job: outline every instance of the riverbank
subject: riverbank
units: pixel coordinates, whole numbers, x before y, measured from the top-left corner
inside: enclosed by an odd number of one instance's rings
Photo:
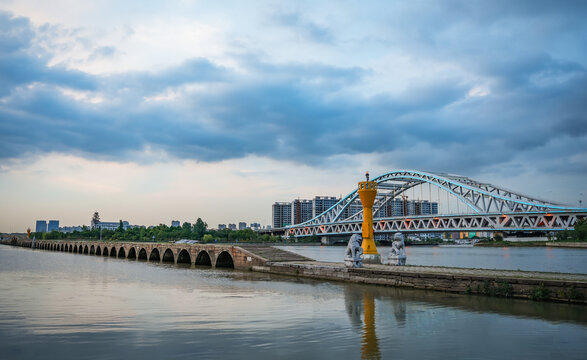
[[[366,264],[363,268],[346,268],[343,263],[311,262],[269,262],[264,265],[252,267],[252,271],[283,275],[326,280],[411,288],[441,291],[455,293],[530,299],[540,301],[551,301],[587,304],[587,274],[570,274],[520,271],[417,266],[395,266]]]
[[[490,242],[479,242],[474,244],[474,246],[483,247],[554,247],[577,248],[583,248],[587,249],[587,242],[566,242],[544,241],[514,241],[516,242],[508,241],[492,241]]]

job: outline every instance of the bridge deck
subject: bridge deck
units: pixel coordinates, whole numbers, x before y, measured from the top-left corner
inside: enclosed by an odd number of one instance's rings
[[[271,246],[259,245],[242,245],[241,243],[240,247],[252,253],[265,259],[270,262],[299,262],[314,261],[311,259],[295,253],[280,249]]]

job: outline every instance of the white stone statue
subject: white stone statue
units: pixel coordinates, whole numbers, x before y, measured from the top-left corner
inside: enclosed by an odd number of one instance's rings
[[[348,243],[345,255],[344,262],[347,267],[353,267],[358,268],[363,267],[363,250],[361,246],[362,242],[362,236],[359,234],[353,234],[350,239]]]
[[[394,240],[392,244],[392,248],[386,261],[383,262],[384,264],[389,265],[405,265],[407,256],[406,257],[405,248],[404,235],[401,233],[396,233],[393,238]]]

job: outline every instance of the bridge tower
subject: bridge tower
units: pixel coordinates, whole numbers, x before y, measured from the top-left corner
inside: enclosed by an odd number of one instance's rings
[[[366,176],[366,181],[360,182],[358,184],[358,192],[363,208],[362,237],[363,237],[362,246],[364,258],[364,262],[369,263],[381,263],[380,256],[377,251],[374,240],[373,233],[373,206],[377,192],[377,183],[373,181],[369,181],[369,174],[367,171]]]

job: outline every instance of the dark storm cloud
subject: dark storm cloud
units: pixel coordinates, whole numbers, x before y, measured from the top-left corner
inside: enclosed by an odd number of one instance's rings
[[[94,76],[58,67],[48,67],[48,55],[32,53],[31,46],[35,33],[28,20],[0,14],[1,48],[6,49],[0,55],[0,158],[16,158],[24,154],[54,151],[80,154],[84,156],[126,160],[146,148],[162,150],[177,158],[213,161],[242,157],[251,154],[312,164],[323,164],[329,156],[344,154],[381,153],[385,163],[412,168],[469,173],[477,169],[518,162],[532,163],[546,171],[576,171],[586,166],[577,159],[585,150],[587,131],[587,94],[586,48],[568,46],[587,37],[586,25],[578,20],[586,14],[583,4],[573,8],[565,1],[559,8],[551,3],[515,2],[509,6],[493,3],[456,2],[430,5],[429,9],[398,8],[382,26],[381,36],[387,36],[389,44],[422,59],[452,63],[462,71],[449,76],[421,79],[394,95],[384,92],[370,96],[361,95],[360,89],[379,75],[374,71],[362,66],[338,66],[316,62],[272,62],[255,55],[233,57],[243,71],[238,72],[201,58],[187,60],[178,65],[154,72],[133,72],[108,76]],[[281,25],[299,29],[312,41],[331,43],[333,38],[332,31],[315,24],[299,13],[285,13],[276,18]],[[75,100],[56,88],[85,91],[103,99],[98,103]],[[550,32],[537,38],[528,24],[542,24],[547,30],[562,29],[559,34]],[[115,54],[117,49],[97,48],[94,53],[106,56]],[[168,100],[155,99],[170,95]]]

